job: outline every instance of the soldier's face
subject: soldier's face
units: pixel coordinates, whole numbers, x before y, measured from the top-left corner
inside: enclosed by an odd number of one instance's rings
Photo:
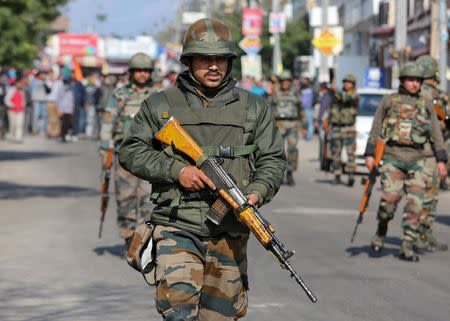
[[[412,94],[416,94],[420,89],[422,83],[422,79],[421,78],[413,77],[404,77],[403,80],[403,85],[406,90],[410,93]]]
[[[286,90],[290,89],[291,83],[291,81],[289,80],[282,80],[280,84],[281,89],[285,91]]]
[[[353,83],[348,81],[344,81],[343,84],[344,90],[347,91],[352,89],[353,87],[354,89],[354,85]]]
[[[133,80],[137,86],[144,86],[150,79],[151,75],[151,71],[147,69],[134,69],[133,72]]]
[[[219,86],[222,82],[226,74],[228,67],[228,57],[210,56],[195,56],[192,58],[192,62],[191,66],[193,74],[196,80],[200,82],[204,87],[210,88],[214,88]]]

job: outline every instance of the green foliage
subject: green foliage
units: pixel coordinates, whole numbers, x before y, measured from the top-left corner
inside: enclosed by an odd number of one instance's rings
[[[312,37],[309,27],[306,21],[303,20],[299,21],[294,21],[287,24],[285,33],[281,34],[280,39],[281,44],[282,60],[284,68],[292,70],[295,57],[301,55],[306,55],[310,54],[310,49]],[[230,28],[235,42],[236,50],[238,57],[233,64],[232,74],[239,79],[241,78],[241,66],[240,57],[246,54],[238,45],[242,38],[242,13],[236,11],[230,14],[225,13],[225,9],[220,11],[213,13],[213,17],[222,21]],[[262,72],[267,77],[271,76],[272,67],[273,45],[269,44],[272,34],[269,33],[269,16],[263,16],[263,31],[260,37],[263,47],[259,54],[262,56]]]
[[[0,66],[14,67],[18,69],[28,68],[36,57],[40,46],[44,44],[50,32],[48,27],[48,23],[54,21],[59,15],[58,7],[67,3],[67,0],[0,0]]]

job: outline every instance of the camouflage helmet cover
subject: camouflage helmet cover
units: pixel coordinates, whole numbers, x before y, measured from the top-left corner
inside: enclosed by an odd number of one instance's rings
[[[182,53],[180,59],[181,62],[186,64],[185,57],[194,56],[222,56],[236,58],[237,56],[234,50],[234,44],[231,32],[227,26],[220,21],[214,19],[204,18],[197,21],[190,26],[187,31],[184,38]]]
[[[423,72],[418,66],[415,62],[408,62],[400,69],[399,76],[400,79],[404,77],[411,77],[424,78],[424,74]]]
[[[416,61],[418,68],[422,70],[424,79],[425,78],[432,78],[437,76],[439,66],[437,61],[432,57],[429,55],[424,55],[420,57],[419,57]]]
[[[132,56],[129,62],[128,70],[139,69],[147,69],[151,70],[154,68],[154,64],[151,58],[146,54],[142,52],[139,52]]]
[[[343,78],[343,82],[353,82],[351,83],[356,84],[356,77],[352,74],[348,74]]]
[[[278,77],[280,81],[287,80],[292,80],[293,77],[291,71],[289,70],[283,70],[279,76],[280,77]]]

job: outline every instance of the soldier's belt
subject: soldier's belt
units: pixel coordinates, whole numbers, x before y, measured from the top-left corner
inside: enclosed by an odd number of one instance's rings
[[[292,121],[296,121],[301,120],[297,117],[276,117],[275,120],[283,120]]]
[[[414,144],[406,145],[408,144],[403,144],[393,141],[388,141],[387,144],[387,146],[392,147],[407,147],[419,149],[424,149],[424,145],[426,144]]]

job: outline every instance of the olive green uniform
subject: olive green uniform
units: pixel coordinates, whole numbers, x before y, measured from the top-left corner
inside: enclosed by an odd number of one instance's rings
[[[119,149],[119,159],[122,166],[137,176],[152,183],[152,200],[156,204],[150,220],[157,228],[156,242],[157,246],[156,263],[156,305],[165,320],[234,320],[246,314],[247,296],[246,246],[249,230],[237,221],[233,213],[229,212],[218,227],[206,219],[206,214],[215,197],[206,189],[194,193],[184,190],[178,182],[181,170],[188,164],[192,164],[187,158],[175,153],[171,147],[164,147],[153,139],[155,135],[171,116],[175,117],[186,131],[207,154],[218,156],[224,159],[223,167],[236,179],[238,185],[247,194],[254,193],[260,197],[260,205],[269,202],[278,190],[283,178],[286,162],[282,139],[268,103],[263,98],[235,87],[236,81],[230,80],[209,98],[201,94],[194,86],[189,72],[185,72],[177,78],[177,87],[155,94],[146,99],[133,121],[130,132]]]
[[[122,237],[126,239],[130,238],[134,230],[137,223],[150,216],[152,206],[150,200],[150,194],[151,188],[149,182],[136,177],[122,168],[116,160],[114,162],[114,172],[115,192],[117,207],[117,223]],[[133,118],[140,108],[142,101],[155,91],[154,87],[145,87],[138,91],[134,84],[130,84],[121,88],[117,89],[109,99],[101,119],[100,148],[103,150],[107,150],[109,146],[109,141],[113,141],[115,150],[117,150],[130,129]]]

